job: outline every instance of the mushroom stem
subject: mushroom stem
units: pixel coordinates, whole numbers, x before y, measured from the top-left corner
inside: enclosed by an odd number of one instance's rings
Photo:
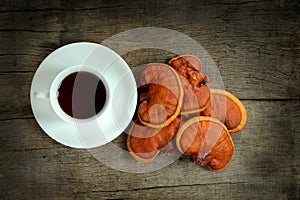
[[[191,155],[193,156],[190,156],[190,160],[196,164],[198,164],[202,166],[206,166],[209,162],[208,158],[206,157],[208,156],[206,156],[202,158],[198,155],[199,156],[195,155]]]

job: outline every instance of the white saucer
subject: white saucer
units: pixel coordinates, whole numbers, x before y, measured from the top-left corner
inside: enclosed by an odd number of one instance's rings
[[[51,138],[64,145],[76,148],[91,148],[103,145],[113,140],[123,132],[131,121],[136,108],[137,98],[137,91],[134,77],[127,63],[116,53],[110,49],[99,44],[83,42],[79,42],[64,46],[56,50],[46,57],[37,70],[32,81],[30,96],[31,104],[33,113],[39,125]],[[88,66],[99,72],[105,79],[109,87],[109,97],[106,103],[106,109],[90,120],[80,120],[74,119],[71,121],[67,121],[58,116],[51,104],[49,97],[49,92],[52,82],[59,73],[68,68],[76,65]],[[44,97],[40,98],[37,94]]]

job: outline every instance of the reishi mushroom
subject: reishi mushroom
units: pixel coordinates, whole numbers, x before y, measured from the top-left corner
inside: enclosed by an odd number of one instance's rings
[[[210,116],[218,119],[224,123],[230,133],[234,133],[240,131],[245,125],[247,120],[247,116],[246,111],[244,106],[239,99],[229,92],[224,90],[218,89],[210,89],[211,97],[211,99],[209,103],[207,108],[203,111],[201,113],[202,116]]]
[[[192,55],[185,54],[176,57],[170,60],[168,65],[161,63],[148,63],[139,75],[139,82],[141,86],[139,89],[139,103],[137,111],[137,115],[138,119],[131,125],[127,139],[127,147],[132,157],[141,162],[150,162],[158,155],[160,151],[167,152],[172,148],[172,140],[176,137],[176,147],[183,155],[189,155],[193,162],[203,166],[207,166],[211,171],[219,171],[224,169],[229,163],[232,157],[234,150],[234,145],[230,133],[238,132],[245,126],[247,118],[245,107],[237,97],[227,91],[218,89],[209,89],[206,83],[210,82],[210,78],[206,74],[202,73],[202,64],[200,59]]]
[[[128,134],[127,141],[127,148],[132,157],[139,161],[144,162],[149,162],[153,160],[158,154],[162,150],[169,151],[171,146],[171,142],[175,137],[179,127],[181,120],[178,116],[175,120],[167,126],[160,129],[150,127],[142,124],[138,121],[132,124]]]
[[[179,115],[181,108],[183,97],[183,90],[181,82],[175,70],[169,66],[165,64],[161,63],[151,63],[147,64],[140,74],[140,82],[143,91],[140,95],[140,104],[138,108],[138,117],[141,123],[148,126],[155,128],[160,128],[168,125]]]
[[[190,155],[192,161],[198,164],[203,166],[207,166],[210,170],[215,171],[219,171],[225,168],[229,163],[232,157],[234,150],[234,145],[230,135],[226,127],[223,123],[216,119],[209,117],[201,116],[192,118],[185,122],[180,128],[177,134],[176,139],[176,145],[178,150],[185,155]]]
[[[207,107],[210,97],[209,89],[206,83],[210,82],[210,78],[205,74],[201,72],[202,68],[202,64],[200,59],[192,55],[186,55],[181,55],[174,58],[169,61],[170,66],[174,68],[179,74],[184,90],[184,97],[181,112],[182,115],[186,115],[199,112],[203,110]]]

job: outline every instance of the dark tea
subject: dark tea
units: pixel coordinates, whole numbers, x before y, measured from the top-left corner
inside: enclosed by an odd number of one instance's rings
[[[93,74],[88,72],[81,71],[79,72],[75,72],[69,75],[63,79],[58,90],[58,101],[61,108],[65,113],[74,118],[81,119],[86,119],[94,116],[101,111],[106,101],[106,91],[105,87],[103,83],[97,76]]]

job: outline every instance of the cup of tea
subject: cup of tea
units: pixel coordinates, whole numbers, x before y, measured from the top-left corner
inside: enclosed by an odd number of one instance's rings
[[[74,43],[58,49],[49,55],[40,65],[33,79],[31,89],[31,102],[33,113],[38,123],[45,132],[56,141],[68,146],[78,148],[91,148],[103,145],[113,140],[125,130],[132,118],[136,107],[137,95],[136,84],[132,73],[126,62],[116,53],[107,47],[93,43]]]
[[[79,65],[77,66],[72,66],[60,72],[55,78],[52,83],[50,87],[49,98],[51,105],[53,109],[60,118],[68,122],[73,122],[75,119],[80,120],[91,120],[101,113],[101,111],[106,109],[106,102],[109,102],[110,95],[109,92],[109,85],[103,76],[96,70],[91,67]],[[46,94],[41,96],[47,96]]]

